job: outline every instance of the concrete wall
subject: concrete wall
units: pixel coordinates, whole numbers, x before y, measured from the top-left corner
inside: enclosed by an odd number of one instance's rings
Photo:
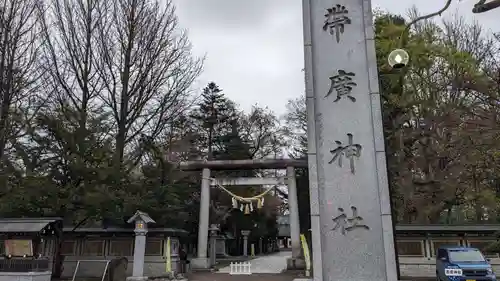
[[[403,250],[399,249],[399,255],[400,268],[402,276],[419,277],[431,277],[435,276],[435,259],[434,254],[435,250],[439,245],[436,243],[476,247],[481,248],[480,243],[487,244],[497,239],[492,236],[477,236],[468,235],[464,236],[448,235],[420,236],[414,235],[400,236],[396,238],[399,245],[402,242],[412,242],[415,247],[419,249],[418,253],[411,256],[405,254]],[[111,242],[133,238],[133,233],[128,237],[101,237],[97,236],[85,237],[70,237],[66,236],[66,240],[75,242],[74,249],[66,249],[63,276],[67,278],[72,277],[78,260],[82,261],[77,272],[77,277],[97,277],[102,276],[106,264],[105,261],[118,257],[111,254]],[[149,237],[146,239],[160,240],[159,245],[152,248],[156,249],[161,248],[156,255],[149,255],[145,257],[145,263],[144,272],[146,276],[152,276],[164,274],[166,268],[166,264],[164,255],[166,237]],[[94,241],[97,240],[104,241],[104,245],[100,255],[83,255],[85,245],[84,241]],[[179,243],[178,239],[173,237],[171,251],[172,268],[175,272],[179,270],[179,261],[178,257]],[[54,250],[54,241],[50,240],[43,241],[44,256],[51,256]],[[500,275],[500,256],[497,254],[487,256],[491,261],[494,270]],[[127,272],[131,276],[133,259],[132,252],[127,257],[129,261]],[[222,252],[223,244],[220,240],[218,246],[218,253]],[[27,278],[22,280],[36,280]],[[0,276],[0,281],[4,280]]]
[[[49,272],[36,272],[20,273],[0,272],[0,281],[50,281],[51,279],[51,272],[47,271]]]
[[[80,264],[76,276],[81,278],[88,277],[101,277],[104,271],[106,263],[103,257],[99,258],[87,256],[76,256],[72,257],[66,257],[64,264],[64,268],[62,277],[65,278],[72,277],[74,273],[78,260],[80,260]],[[166,270],[166,260],[162,257],[146,257],[145,260],[144,272],[145,276],[157,276],[165,274]],[[178,257],[172,257],[172,270],[176,272],[180,272],[179,261]],[[132,273],[133,257],[126,257],[130,260],[127,269],[127,275],[131,277]],[[106,257],[109,260],[115,257]]]
[[[452,236],[438,236],[434,237],[401,237],[396,240],[399,242],[415,242],[419,243],[422,253],[418,256],[405,256],[401,248],[399,254],[400,270],[402,276],[419,277],[431,277],[435,276],[435,258],[433,254],[438,243],[442,243],[445,241],[450,244],[475,247],[474,242],[482,241],[484,244],[492,241],[492,237],[469,237],[466,239],[462,237]],[[64,267],[63,277],[71,277],[76,266],[77,260],[82,260],[79,269],[77,273],[77,277],[100,277],[104,271],[105,264],[104,260],[110,260],[116,256],[106,255],[100,257],[79,255],[70,256],[66,255]],[[145,256],[145,276],[162,275],[165,271],[165,258],[161,255],[157,256]],[[488,256],[491,260],[494,270],[500,274],[500,257],[498,256]],[[172,255],[172,269],[178,272],[179,264],[178,254],[176,250]],[[127,273],[131,276],[133,257],[128,256],[129,262]],[[108,243],[113,240],[107,239]],[[77,242],[82,244],[82,241]]]
[[[101,237],[97,236],[87,237],[66,237],[65,240],[67,244],[72,246],[63,247],[64,260],[62,278],[71,278],[75,271],[78,261],[80,261],[76,275],[77,278],[93,277],[101,277],[105,270],[106,262],[115,258],[124,257],[120,256],[112,255],[111,244],[117,241],[132,241],[133,236],[126,237]],[[167,237],[146,237],[149,239],[159,242],[154,255],[146,250],[144,272],[145,276],[157,276],[166,273],[166,259],[165,254]],[[173,272],[180,272],[179,253],[179,240],[175,237],[171,237],[171,262]],[[99,255],[85,255],[84,249],[87,241],[97,241],[103,245]],[[49,239],[44,241],[42,246],[44,254],[52,259],[52,254],[54,253],[55,245],[54,241]],[[129,262],[127,268],[127,275],[131,277],[133,265],[133,245],[132,243],[126,248],[130,248],[130,254],[125,256]]]

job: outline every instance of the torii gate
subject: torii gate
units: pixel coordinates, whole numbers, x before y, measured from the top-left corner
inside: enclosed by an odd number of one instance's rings
[[[289,268],[304,268],[304,261],[301,256],[300,239],[300,231],[296,183],[295,168],[307,168],[307,160],[281,159],[262,159],[260,160],[225,160],[203,161],[190,161],[180,163],[179,168],[185,171],[202,171],[200,210],[198,237],[197,256],[191,262],[194,269],[207,269],[211,266],[209,257],[207,257],[209,222],[210,187],[218,184],[224,186],[233,185],[282,185],[286,184],[288,187],[288,203],[290,215],[290,222],[292,257],[287,262]],[[211,171],[220,170],[256,170],[259,169],[265,169],[286,170],[286,177],[265,177],[267,178],[255,177],[221,178],[211,179]]]

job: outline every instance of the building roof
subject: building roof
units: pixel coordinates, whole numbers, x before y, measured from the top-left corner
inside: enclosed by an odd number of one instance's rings
[[[208,168],[212,170],[242,170],[265,169],[285,169],[289,166],[299,168],[307,168],[307,160],[303,159],[248,159],[244,160],[219,160],[203,161],[205,160],[193,161],[182,162],[178,165],[180,169],[186,171],[196,171],[201,170],[204,168]]]
[[[397,224],[396,227],[396,231],[407,232],[493,232],[500,231],[500,224],[465,224],[455,225],[433,224],[426,225],[410,224]]]
[[[456,234],[469,233],[473,234],[483,233],[481,234],[500,232],[500,224],[456,224],[452,225],[438,224],[396,224],[396,233],[405,234],[403,233],[416,234],[439,234],[452,233]],[[277,221],[279,236],[290,236],[289,217],[288,215],[282,215],[277,217]]]
[[[132,233],[134,230],[134,228],[110,227],[106,228],[98,227],[79,227],[75,229],[72,227],[64,227],[63,231],[66,233],[97,233],[101,234],[106,233]],[[184,236],[190,233],[186,230],[175,228],[148,228],[148,232],[155,233],[163,233],[180,236]]]
[[[36,233],[42,230],[48,225],[57,221],[62,221],[63,218],[53,217],[51,218],[0,218],[0,233]]]
[[[44,218],[0,218],[0,233],[37,233],[45,229],[49,225],[55,222],[63,221],[63,219],[59,217],[48,217]],[[133,233],[134,229],[132,226],[128,227],[113,227],[103,228],[102,226],[78,227],[74,230],[74,226],[69,225],[63,228],[63,232],[68,233],[76,233],[80,234],[89,233],[101,234],[108,233]],[[185,236],[189,234],[189,232],[185,230],[176,228],[164,228],[159,227],[155,228],[149,228],[149,232],[154,233],[163,233],[175,236]],[[138,215],[143,215],[142,213]]]
[[[155,223],[155,222],[147,213],[137,210],[135,214],[126,222],[128,223],[132,223],[137,221],[140,220],[147,224],[150,223]]]

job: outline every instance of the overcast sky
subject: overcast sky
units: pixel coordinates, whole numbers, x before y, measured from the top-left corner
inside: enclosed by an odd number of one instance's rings
[[[301,0],[173,0],[176,4],[181,26],[187,29],[196,55],[206,55],[204,71],[195,87],[201,90],[209,81],[214,81],[223,89],[225,94],[247,111],[254,104],[267,106],[276,113],[280,114],[284,113],[287,100],[302,95],[304,91],[303,66],[303,52]],[[418,3],[418,8],[421,13],[433,12],[438,10],[446,0],[373,0],[371,6],[394,13],[406,15],[407,10]],[[457,13],[466,17],[469,21],[476,20],[488,30],[500,31],[493,23],[494,15],[500,12],[496,10],[473,16],[471,9],[476,0],[453,0],[454,4],[444,16],[445,18]]]

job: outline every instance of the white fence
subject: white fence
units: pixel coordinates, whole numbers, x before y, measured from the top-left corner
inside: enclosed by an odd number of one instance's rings
[[[251,269],[251,263],[249,262],[231,262],[230,267],[230,275],[250,275],[252,274]]]

